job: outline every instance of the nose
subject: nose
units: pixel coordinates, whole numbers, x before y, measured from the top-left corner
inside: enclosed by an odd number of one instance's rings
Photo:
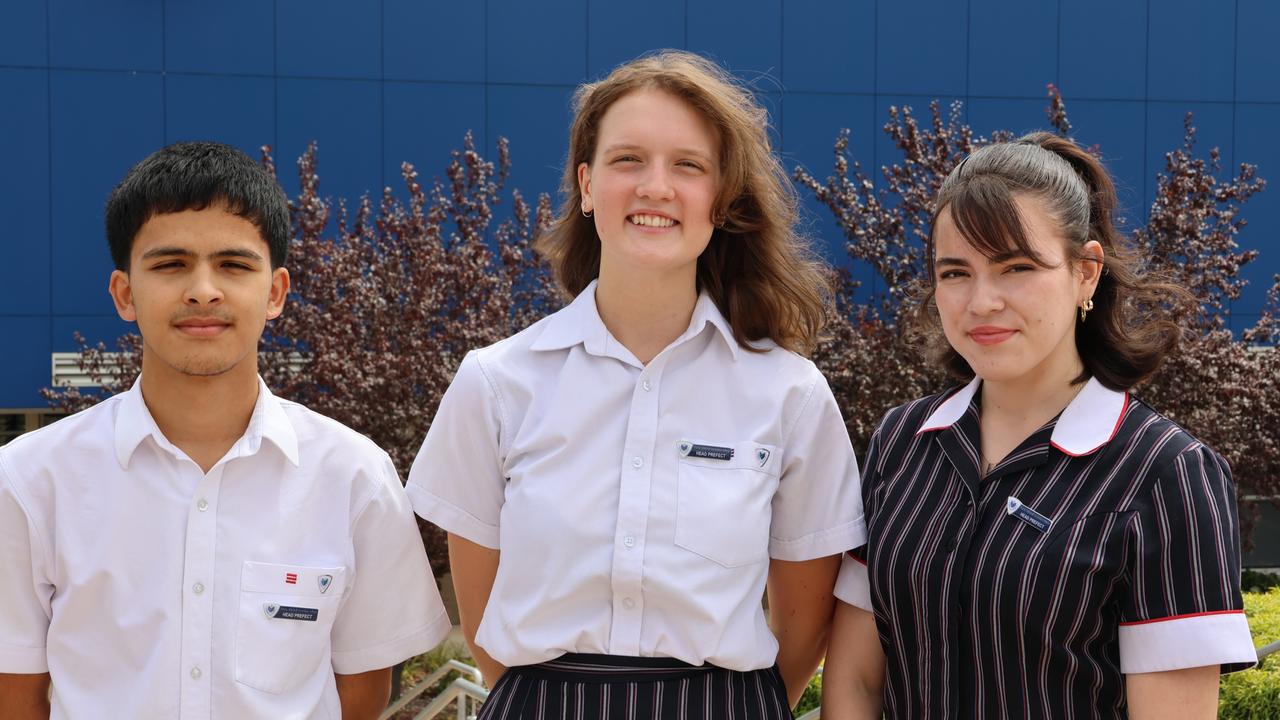
[[[671,183],[668,169],[660,163],[653,163],[646,171],[637,188],[637,194],[641,197],[663,200],[671,199],[674,195],[674,189]]]
[[[971,313],[977,315],[986,315],[1002,310],[1005,305],[1003,294],[997,283],[979,276],[974,279],[969,300],[968,308]]]
[[[184,292],[184,302],[189,305],[199,306],[204,305],[218,305],[225,295],[216,281],[214,274],[211,270],[202,266],[189,275],[190,280]]]

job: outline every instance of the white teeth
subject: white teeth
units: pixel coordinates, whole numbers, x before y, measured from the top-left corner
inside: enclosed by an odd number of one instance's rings
[[[663,228],[670,227],[676,224],[674,220],[664,217],[652,215],[638,214],[629,216],[629,220],[633,223],[641,226]]]

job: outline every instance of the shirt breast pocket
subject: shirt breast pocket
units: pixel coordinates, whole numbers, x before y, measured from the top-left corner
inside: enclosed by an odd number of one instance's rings
[[[280,694],[296,688],[311,678],[330,657],[330,636],[337,610],[345,589],[345,568],[286,565],[247,561],[243,565],[235,648],[235,675],[237,682],[269,693]]]
[[[679,443],[680,460],[678,466],[675,544],[729,569],[767,560],[773,498],[778,485],[779,453],[776,447],[757,443],[705,443],[686,440]]]

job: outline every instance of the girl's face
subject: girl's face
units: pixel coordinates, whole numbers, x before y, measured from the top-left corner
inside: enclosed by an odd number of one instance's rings
[[[719,186],[719,136],[713,127],[688,104],[663,90],[649,89],[631,93],[614,102],[602,116],[593,160],[577,167],[584,211],[594,213],[594,223],[601,242],[601,275],[658,271],[696,276],[696,261],[710,240],[714,227],[711,215]]]
[[[1031,247],[1049,267],[1039,265],[1022,255],[990,259],[975,249],[959,232],[947,210],[939,213],[934,233],[936,302],[947,341],[986,382],[1015,382],[1062,374],[1067,382],[1079,373],[1081,365],[1074,337],[1079,305],[1094,294],[1102,262],[1068,260],[1066,238],[1040,200],[1022,195],[1014,198]],[[1102,260],[1102,247],[1094,240],[1084,246],[1085,253]]]

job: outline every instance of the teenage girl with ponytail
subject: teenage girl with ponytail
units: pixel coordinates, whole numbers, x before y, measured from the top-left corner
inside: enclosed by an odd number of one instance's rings
[[[1247,667],[1257,661],[1241,606],[1236,492],[1225,460],[1130,393],[1177,347],[1181,331],[1166,310],[1189,299],[1184,291],[1142,274],[1142,262],[1114,228],[1115,188],[1099,160],[1067,139],[1036,132],[1016,141],[985,146],[957,165],[940,188],[926,250],[930,273],[915,319],[917,335],[934,360],[966,384],[888,411],[870,442],[862,488],[869,541],[846,555],[837,587],[838,609],[825,671],[823,717],[963,718],[967,717],[1184,718],[1216,716],[1218,674]]]

